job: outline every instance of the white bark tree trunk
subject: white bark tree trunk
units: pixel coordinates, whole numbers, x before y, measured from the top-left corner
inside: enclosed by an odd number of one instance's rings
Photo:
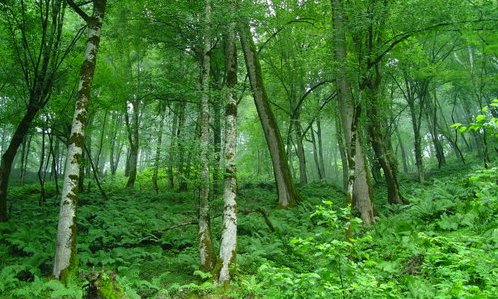
[[[201,160],[201,165],[200,176],[201,182],[199,204],[199,242],[200,262],[201,270],[205,272],[211,271],[214,266],[214,254],[210,229],[209,202],[210,175],[209,164],[209,87],[210,65],[210,59],[209,52],[211,48],[210,35],[211,9],[211,5],[210,0],[207,0],[205,6],[205,21],[204,44],[201,71],[201,90],[202,96],[200,110],[200,122],[201,130],[200,134]]]
[[[81,75],[72,127],[69,142],[64,181],[60,205],[60,209],[57,235],[57,239],[53,275],[64,282],[77,271],[76,241],[76,210],[77,204],[78,184],[85,140],[84,132],[87,122],[88,108],[97,56],[100,40],[100,36],[106,4],[106,0],[94,0],[94,11],[92,16],[88,16],[82,12],[77,12],[87,21],[88,31],[88,38],[86,46],[85,56],[81,70]]]
[[[220,270],[218,278],[218,282],[222,283],[230,281],[233,275],[232,272],[235,264],[237,240],[237,217],[236,192],[237,188],[236,169],[237,122],[237,102],[235,94],[235,87],[237,83],[237,71],[234,24],[232,23],[228,32],[226,53],[227,61],[226,65],[227,99],[225,114],[225,143],[224,152],[225,162],[224,185],[224,203],[223,226],[221,241],[219,258]]]

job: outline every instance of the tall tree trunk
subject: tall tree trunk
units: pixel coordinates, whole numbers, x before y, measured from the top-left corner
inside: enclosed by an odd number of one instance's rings
[[[77,268],[76,241],[76,212],[78,188],[78,183],[85,142],[84,132],[87,121],[88,109],[97,56],[100,40],[100,36],[106,3],[106,0],[93,0],[93,12],[92,16],[86,15],[82,10],[78,13],[87,21],[88,39],[86,45],[85,57],[82,65],[80,81],[74,116],[68,148],[65,176],[60,205],[59,219],[57,233],[57,240],[53,273],[56,278],[66,282],[76,274]],[[75,6],[71,1],[67,2],[78,12],[79,7]]]
[[[215,195],[220,193],[220,169],[222,141],[221,135],[222,131],[221,118],[221,109],[219,101],[215,98],[213,106],[214,115],[213,130],[214,155],[213,168],[212,172],[213,174],[213,194]]]
[[[319,166],[320,172],[322,175],[321,179],[325,179],[326,177],[326,170],[324,160],[324,151],[322,135],[321,120],[319,115],[316,120],[317,129],[316,134],[317,132],[318,150]]]
[[[237,56],[235,42],[235,32],[234,23],[231,23],[227,36],[226,57],[226,68],[227,102],[225,108],[225,138],[224,155],[225,159],[224,186],[224,203],[223,226],[220,248],[219,260],[220,268],[217,279],[221,283],[230,281],[233,275],[236,258],[237,236],[237,216],[236,193],[237,189],[236,166],[237,125],[237,101],[235,92],[235,88],[237,83]],[[232,13],[234,12],[232,2]]]
[[[342,127],[343,117],[341,113],[339,105],[336,109],[335,118],[337,140],[340,157],[341,161],[342,173],[342,183],[343,191],[346,193],[348,189],[348,181],[349,171],[348,158],[346,152],[346,140],[345,142],[346,134]]]
[[[317,141],[315,136],[315,132],[313,128],[313,126],[312,125],[310,131],[311,137],[311,141],[313,148],[313,156],[317,172],[318,180],[322,180],[323,178],[322,170],[321,170],[320,166],[318,150]]]
[[[104,117],[102,121],[102,126],[100,132],[98,151],[97,152],[94,159],[97,173],[102,176],[102,172],[101,161],[102,151],[104,146],[103,145],[105,137],[107,121],[108,113],[107,109],[104,113]]]
[[[373,150],[374,150],[376,159],[379,163],[383,170],[385,180],[387,185],[388,197],[388,202],[392,204],[400,204],[405,203],[400,191],[397,175],[397,167],[391,153],[385,145],[386,141],[380,125],[383,121],[378,111],[379,105],[377,96],[377,92],[380,82],[380,78],[371,80],[376,82],[365,83],[368,87],[370,104],[367,110],[367,114],[369,121],[368,129]]]
[[[349,185],[353,184],[353,203],[356,208],[360,212],[360,216],[366,225],[375,224],[373,208],[373,204],[371,200],[372,196],[369,180],[366,160],[363,151],[363,146],[359,130],[356,129],[357,124],[353,124],[353,128],[356,132],[353,137],[354,143],[356,144],[354,152],[351,148],[349,156],[354,158],[354,167],[350,167],[350,177],[348,183]],[[354,172],[353,177],[351,177],[351,172]],[[353,120],[353,122],[358,122],[358,120]],[[351,186],[347,188],[351,191]],[[355,114],[360,112],[356,111]]]
[[[446,164],[446,160],[443,147],[439,136],[438,123],[438,108],[437,101],[436,92],[434,89],[434,96],[432,97],[427,93],[428,100],[427,111],[431,135],[438,163],[438,168],[440,168]]]
[[[348,204],[352,207],[353,201],[360,210],[361,217],[366,226],[375,223],[372,203],[367,171],[363,153],[362,145],[359,134],[360,130],[358,126],[360,113],[360,105],[353,100],[351,86],[345,71],[347,68],[347,58],[346,37],[344,25],[343,3],[342,0],[331,0],[333,12],[333,16],[332,20],[334,28],[333,34],[335,59],[340,64],[339,69],[336,73],[336,80],[338,91],[338,102],[339,114],[341,118],[341,127],[343,132],[348,173],[346,181],[346,199]],[[348,238],[351,233],[350,228],[347,231]]]
[[[303,143],[303,137],[301,125],[300,120],[300,113],[296,112],[292,121],[294,128],[296,148],[296,155],[298,158],[299,165],[300,183],[303,184],[307,184],[308,182],[306,167],[306,161]]]
[[[171,135],[169,147],[169,154],[168,152],[169,159],[167,168],[168,178],[168,190],[174,190],[174,167],[177,163],[176,158],[177,157],[176,153],[178,150],[177,143],[178,145],[177,131],[179,108],[180,104],[176,104],[172,114],[173,114],[171,129]],[[178,167],[177,170],[178,172]]]
[[[164,124],[164,108],[160,106],[159,119],[159,125],[157,135],[157,139],[154,167],[152,178],[152,182],[154,190],[155,190],[157,194],[159,190],[158,183],[158,175],[160,162],[161,154],[162,140]]]
[[[416,110],[415,101],[415,90],[413,90],[412,84],[408,79],[405,73],[405,83],[407,90],[405,97],[407,102],[411,118],[412,128],[414,136],[414,146],[415,162],[417,169],[418,179],[419,183],[424,183],[424,169],[422,151],[422,146],[421,125],[421,120],[424,103],[423,98],[419,98],[419,111]]]
[[[199,195],[199,239],[200,267],[202,271],[207,272],[213,270],[215,257],[212,243],[210,222],[209,207],[210,176],[209,161],[209,96],[210,57],[209,53],[211,49],[211,32],[210,28],[211,18],[211,1],[207,0],[205,4],[204,35],[204,41],[202,57],[201,74],[201,88],[200,121],[200,145],[201,149],[200,158],[201,167],[200,172],[200,179],[201,183]]]
[[[59,193],[60,192],[59,185],[59,180],[58,182],[59,176],[58,164],[59,154],[59,143],[57,139],[56,138],[55,145],[54,144],[54,139],[53,130],[50,135],[49,134],[52,157],[52,170],[51,170],[54,180],[56,192],[56,199],[58,199]]]
[[[276,182],[278,194],[278,203],[280,207],[287,207],[296,205],[299,200],[299,195],[295,186],[290,170],[287,157],[277,123],[274,115],[271,109],[264,85],[262,76],[262,72],[257,53],[248,22],[240,23],[240,28],[239,32],[247,69],[255,103],[269,150],[272,162],[274,175]]]
[[[397,166],[390,146],[391,142],[386,133],[381,129],[381,124],[388,122],[388,118],[382,112],[382,103],[379,96],[382,77],[381,70],[381,63],[371,61],[375,55],[375,46],[382,44],[382,34],[384,23],[383,18],[387,16],[386,2],[378,2],[373,0],[370,1],[367,9],[369,21],[369,25],[362,38],[354,37],[354,43],[358,49],[359,58],[358,59],[362,73],[362,77],[360,81],[360,90],[365,92],[367,104],[367,117],[369,122],[367,127],[369,135],[369,139],[375,154],[375,158],[382,168],[387,186],[388,196],[388,202],[392,204],[402,204],[404,200],[399,187],[399,182],[397,176]],[[374,19],[378,9],[380,13],[380,18],[377,23]],[[381,4],[381,8],[377,6],[377,3]]]
[[[186,102],[182,102],[180,105],[180,110],[178,114],[178,123],[176,135],[177,141],[178,163],[177,171],[179,179],[179,191],[187,191],[188,189],[187,177],[188,167],[188,162],[190,159],[185,155],[189,154],[190,156],[190,151],[187,152],[187,148],[186,148],[184,135],[185,135],[184,131],[186,123]]]
[[[45,143],[46,139],[46,128],[44,125],[42,128],[41,152],[40,155],[38,172],[37,173],[40,186],[40,190],[39,205],[43,205],[41,204],[45,202],[45,185],[44,168],[46,151],[46,147]],[[48,160],[50,158],[50,154],[49,152],[49,156]]]
[[[20,170],[19,185],[24,186],[25,182],[28,164],[29,159],[29,155],[31,147],[31,143],[33,138],[33,134],[27,134],[27,136],[23,139],[22,146],[20,161]]]
[[[121,154],[122,144],[118,139],[118,131],[122,124],[122,119],[118,113],[111,112],[112,127],[110,137],[110,148],[109,152],[110,168],[111,174],[113,177],[116,173],[118,167]]]
[[[125,120],[128,134],[129,146],[129,161],[128,159],[129,174],[127,183],[126,188],[133,188],[136,180],[137,175],[137,171],[139,151],[139,122],[140,100],[135,98],[131,103],[132,107],[131,121],[128,110],[128,107],[125,107]]]
[[[399,146],[401,154],[401,158],[403,166],[403,171],[406,173],[410,172],[409,171],[408,163],[408,159],[404,143],[401,137],[401,135],[399,131],[398,126],[395,126],[395,130],[398,141]]]

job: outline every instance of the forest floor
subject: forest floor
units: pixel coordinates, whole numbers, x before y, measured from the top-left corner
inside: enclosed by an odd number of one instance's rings
[[[197,202],[195,193],[148,192],[149,184],[143,177],[135,190],[119,188],[117,182],[105,185],[109,200],[103,200],[97,189],[81,194],[78,211],[78,253],[81,278],[66,286],[50,278],[54,253],[58,206],[53,186],[48,185],[48,194],[52,196],[42,206],[38,205],[38,185],[12,187],[9,200],[12,206],[10,223],[0,224],[0,298],[82,298],[86,280],[96,273],[104,275],[121,287],[128,298],[463,298],[497,298],[498,290],[498,168],[482,169],[475,167],[464,171],[458,166],[430,174],[424,186],[407,179],[402,181],[403,193],[410,204],[392,207],[384,202],[385,194],[380,186],[375,188],[377,215],[377,225],[365,229],[355,218],[351,222],[356,236],[348,242],[344,238],[345,221],[349,221],[346,210],[340,204],[344,197],[336,187],[325,183],[314,183],[299,187],[305,200],[293,209],[276,209],[276,192],[271,184],[242,182],[239,188],[238,206],[239,212],[237,269],[239,273],[231,287],[213,285],[211,274],[198,271],[198,258],[196,217]],[[212,231],[214,240],[218,240],[221,232],[222,198],[212,200]]]

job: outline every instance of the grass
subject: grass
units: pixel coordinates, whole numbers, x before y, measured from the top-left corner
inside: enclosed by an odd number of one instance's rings
[[[458,173],[450,167],[430,177],[424,187],[408,180],[403,183],[403,191],[410,203],[405,206],[388,206],[382,200],[383,190],[376,190],[379,217],[376,225],[368,230],[359,226],[353,243],[344,242],[341,212],[342,193],[335,187],[324,183],[314,183],[299,187],[305,201],[294,209],[276,209],[277,198],[273,186],[265,184],[241,184],[239,195],[238,275],[231,288],[222,290],[213,284],[209,274],[198,272],[197,228],[195,224],[197,203],[195,193],[151,192],[144,188],[133,190],[119,188],[115,183],[105,186],[110,200],[104,201],[96,190],[81,194],[78,211],[78,251],[81,273],[80,282],[65,287],[50,279],[59,204],[54,197],[39,207],[36,186],[15,187],[11,192],[12,214],[10,223],[0,224],[0,298],[81,298],[82,288],[87,276],[101,269],[116,276],[129,298],[218,298],[225,296],[237,298],[327,298],[333,294],[347,298],[490,298],[497,292],[498,237],[497,170],[470,169],[465,173]],[[212,232],[216,240],[220,237],[221,229],[222,199],[217,197],[212,200]],[[257,209],[266,210],[275,231],[271,230]],[[333,202],[318,213],[315,208],[324,201]],[[48,185],[49,194],[55,195],[52,185]]]

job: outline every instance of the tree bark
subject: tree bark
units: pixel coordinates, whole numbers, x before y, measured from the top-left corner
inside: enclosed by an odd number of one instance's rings
[[[40,188],[40,192],[39,203],[40,207],[45,201],[45,180],[44,169],[46,150],[45,140],[46,134],[46,127],[44,126],[43,125],[41,134],[42,134],[41,146],[41,150],[39,162],[39,166],[37,174],[39,182]],[[50,159],[50,151],[49,154],[48,159]]]
[[[375,223],[369,183],[364,158],[361,140],[359,134],[360,130],[358,126],[360,113],[360,105],[353,100],[351,85],[346,75],[347,65],[347,58],[346,37],[344,25],[343,4],[342,0],[331,0],[333,12],[333,16],[332,20],[334,28],[333,32],[334,48],[334,55],[336,60],[339,64],[340,71],[336,71],[336,80],[338,92],[338,102],[339,114],[341,118],[341,126],[344,137],[348,176],[346,180],[346,199],[348,204],[352,207],[353,201],[360,210],[361,217],[366,226]],[[346,233],[349,238],[351,232],[349,228]]]
[[[186,102],[182,102],[179,107],[178,120],[177,133],[176,131],[177,146],[178,158],[177,173],[179,180],[179,191],[188,191],[187,175],[188,161],[190,160],[186,156],[187,152],[184,137],[184,132],[186,121],[186,106],[187,106]]]
[[[200,145],[201,149],[200,158],[201,167],[200,172],[199,212],[199,239],[200,267],[203,272],[208,272],[213,270],[215,257],[212,243],[210,222],[209,207],[210,176],[209,161],[209,88],[210,65],[211,35],[210,25],[211,21],[211,1],[207,0],[205,4],[204,27],[204,40],[201,70],[201,90],[200,119]]]
[[[321,179],[325,179],[326,177],[326,170],[324,160],[324,151],[322,135],[321,121],[320,117],[317,117],[316,121],[317,129],[316,134],[317,132],[318,150],[319,168],[322,175]]]
[[[106,109],[104,112],[104,117],[102,121],[102,125],[99,140],[99,144],[97,152],[94,159],[97,173],[100,175],[104,174],[103,173],[103,167],[101,167],[104,163],[101,162],[102,152],[104,147],[103,145],[105,137],[107,122],[108,112]]]
[[[379,105],[377,95],[378,84],[380,84],[380,77],[379,82],[375,83],[367,84],[369,91],[369,97],[370,103],[367,114],[369,119],[368,129],[373,150],[374,150],[376,158],[382,168],[387,186],[388,196],[388,202],[392,204],[400,204],[405,203],[400,191],[397,175],[397,167],[391,153],[385,145],[386,141],[381,130],[380,125],[382,123],[382,119],[379,114],[378,109]]]
[[[220,193],[220,169],[222,142],[221,133],[222,135],[221,114],[221,106],[218,99],[215,99],[213,105],[214,118],[213,125],[213,132],[214,154],[212,175],[213,181],[213,194],[216,195]]]
[[[287,157],[277,123],[274,115],[271,109],[264,85],[261,67],[258,59],[257,52],[252,36],[248,22],[248,20],[240,24],[239,32],[250,82],[255,103],[269,150],[272,162],[274,175],[276,181],[278,196],[278,205],[283,208],[296,205],[299,200],[299,195],[295,186],[290,170]]]
[[[59,219],[57,233],[57,240],[53,273],[56,278],[66,282],[76,274],[77,268],[76,243],[76,212],[78,188],[78,183],[85,142],[84,132],[87,121],[89,99],[90,101],[91,91],[100,40],[101,29],[106,5],[106,0],[93,0],[93,16],[81,15],[86,20],[88,31],[88,39],[86,45],[85,57],[82,64],[80,82],[71,132],[68,149],[64,182],[60,205]]]
[[[322,180],[323,178],[322,170],[320,166],[318,150],[317,141],[315,136],[315,132],[312,124],[310,131],[311,137],[311,141],[313,148],[313,156],[317,172],[318,180]]]
[[[306,168],[306,160],[303,143],[303,135],[300,120],[300,112],[297,110],[295,113],[294,117],[291,121],[294,127],[295,138],[296,148],[296,154],[298,158],[299,166],[300,184],[307,184],[308,180]],[[300,108],[295,108],[298,109]]]
[[[219,260],[220,268],[217,279],[221,283],[228,282],[232,279],[236,258],[237,236],[237,214],[236,193],[237,189],[236,166],[237,125],[237,101],[235,92],[235,88],[237,83],[237,56],[235,42],[235,32],[234,23],[231,23],[227,35],[226,58],[226,69],[227,101],[225,109],[225,138],[224,155],[225,161],[224,184],[224,203],[223,226],[220,248]],[[233,3],[230,3],[234,12]]]
[[[438,107],[437,102],[436,91],[434,91],[434,96],[432,97],[427,93],[428,100],[427,111],[427,119],[429,120],[430,132],[432,139],[438,163],[438,168],[440,168],[446,164],[446,160],[442,143],[439,136],[438,123]]]
[[[365,93],[367,104],[368,130],[370,142],[374,151],[376,161],[378,162],[383,171],[388,193],[388,202],[392,204],[402,204],[404,200],[399,188],[399,184],[397,176],[397,168],[396,161],[392,155],[389,138],[386,133],[381,129],[381,124],[387,123],[388,119],[379,109],[382,109],[381,105],[383,104],[379,98],[380,89],[382,77],[380,63],[372,61],[375,54],[375,48],[382,44],[382,32],[384,29],[384,23],[383,18],[387,16],[386,2],[380,2],[381,7],[377,7],[377,1],[370,1],[367,9],[369,26],[364,33],[354,37],[354,43],[358,50],[358,59],[362,73],[360,82],[359,89]],[[378,21],[374,20],[375,17],[379,17]]]
[[[128,107],[126,107],[125,114],[125,118],[128,135],[129,146],[129,158],[128,163],[129,171],[129,175],[126,187],[129,188],[133,188],[136,180],[137,175],[137,171],[139,150],[139,118],[140,100],[135,98],[131,103],[132,105],[132,110],[131,119],[128,111]]]
[[[113,126],[111,131],[110,138],[110,148],[109,152],[110,168],[111,174],[113,177],[116,173],[118,167],[121,154],[122,145],[120,141],[118,141],[118,132],[120,127],[122,123],[122,119],[118,113],[111,113],[112,125]]]
[[[159,119],[159,125],[157,135],[157,139],[154,167],[152,178],[152,182],[154,190],[155,190],[157,194],[159,190],[158,183],[158,175],[160,162],[161,154],[162,140],[164,124],[164,108],[160,106]]]
[[[168,181],[168,190],[174,190],[174,169],[177,162],[175,162],[177,157],[176,153],[178,148],[177,145],[178,144],[177,131],[179,108],[178,102],[172,112],[172,116],[171,135],[169,147],[169,154],[168,152],[169,159],[167,167]]]

